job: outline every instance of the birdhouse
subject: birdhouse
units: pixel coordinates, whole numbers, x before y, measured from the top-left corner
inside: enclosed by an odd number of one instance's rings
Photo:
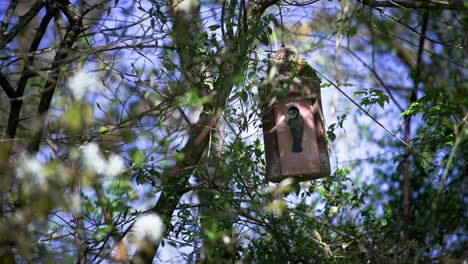
[[[286,178],[291,177],[299,182],[329,176],[330,172],[330,167],[327,143],[324,127],[320,93],[320,81],[315,70],[303,60],[297,57],[293,51],[283,47],[275,53],[269,69],[269,77],[261,87],[261,93],[263,112],[262,120],[266,161],[266,178],[272,182],[279,182]]]

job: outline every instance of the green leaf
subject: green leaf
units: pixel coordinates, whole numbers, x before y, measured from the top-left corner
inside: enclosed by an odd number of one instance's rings
[[[265,30],[263,31],[259,34],[257,38],[258,38],[260,42],[264,45],[269,45],[269,39],[268,30]]]
[[[363,91],[358,91],[354,92],[354,96],[357,96],[362,94],[367,95],[368,92],[365,90],[361,90]]]
[[[134,149],[131,155],[133,161],[136,165],[137,167],[141,167],[144,161],[145,157],[143,153],[139,150],[138,149]]]
[[[356,35],[358,31],[358,28],[355,26],[354,26],[350,28],[345,32],[346,37],[347,36],[348,37],[352,37]]]
[[[388,222],[389,221],[385,218],[383,218],[382,220],[381,218],[380,224],[382,227],[386,226]]]
[[[184,160],[185,156],[183,152],[180,152],[176,153],[174,157],[177,162],[182,162]]]
[[[106,225],[105,227],[98,229],[96,233],[95,234],[96,239],[100,239],[104,237],[110,232],[113,230],[113,226],[111,225]]]
[[[173,62],[168,60],[163,60],[162,65],[163,63],[164,68],[165,68],[170,71],[171,71],[171,72],[175,70],[175,67]]]
[[[239,95],[241,99],[244,103],[247,102],[248,98],[248,93],[246,91],[242,90]]]
[[[215,24],[217,25],[213,25],[209,26],[209,29],[212,31],[214,31],[222,27],[220,26],[222,25]]]
[[[335,141],[336,137],[336,136],[333,131],[327,131],[327,137],[331,142]]]

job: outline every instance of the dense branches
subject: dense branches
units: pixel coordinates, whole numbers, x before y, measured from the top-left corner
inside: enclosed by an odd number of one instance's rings
[[[357,1],[369,6],[376,7],[384,7],[403,8],[426,9],[449,9],[460,10],[466,9],[466,7],[463,2],[464,1],[458,0],[436,1],[429,0],[427,1],[391,1],[361,0],[357,0]]]
[[[0,262],[26,261],[31,262],[93,262],[111,261],[149,263],[155,261],[211,263],[242,261],[246,263],[371,262],[405,263],[434,261],[438,258],[462,259],[466,227],[464,221],[467,144],[467,103],[465,67],[466,15],[463,1],[396,1],[352,0],[335,2],[262,0],[184,1],[12,1],[1,4],[0,47],[0,167],[2,202],[0,225]],[[288,179],[276,186],[265,182],[264,146],[260,139],[262,112],[258,86],[274,81],[268,69],[278,34],[284,34],[287,46],[292,47],[316,69],[322,80],[325,115],[334,173],[330,177],[300,184]],[[177,256],[168,256],[168,247],[177,249]],[[285,20],[278,18],[279,7]]]

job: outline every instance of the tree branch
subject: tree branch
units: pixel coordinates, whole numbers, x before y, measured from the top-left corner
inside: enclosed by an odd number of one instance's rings
[[[234,39],[227,43],[220,60],[225,63],[220,63],[219,70],[219,77],[214,86],[218,88],[212,102],[205,104],[199,118],[198,122],[190,128],[188,141],[182,150],[184,154],[184,160],[177,162],[175,166],[165,172],[162,178],[163,191],[158,201],[152,210],[162,215],[168,224],[175,210],[180,199],[187,189],[186,186],[194,169],[186,170],[183,169],[199,163],[199,161],[208,144],[209,139],[207,131],[216,126],[219,119],[220,113],[225,109],[226,101],[234,84],[233,80],[235,76],[245,70],[244,63],[247,59],[248,54],[245,50],[241,50],[239,42],[243,41]],[[251,1],[248,12],[249,22],[257,21],[268,7],[278,2],[278,0]],[[147,241],[152,248],[148,249],[148,243],[145,247],[138,248],[132,260],[133,263],[151,263],[157,251],[158,246],[150,241]],[[185,56],[184,52],[187,47],[178,45],[177,50]],[[188,57],[188,61],[182,58],[181,63],[189,63],[192,58]],[[171,231],[169,224],[166,235]],[[191,83],[191,87],[196,87],[196,83]],[[241,27],[247,29],[248,24]],[[207,110],[215,114],[210,115]],[[176,21],[173,27],[177,27]],[[189,38],[186,34],[183,38]],[[180,44],[187,41],[182,40]],[[182,69],[191,70],[184,67]]]
[[[424,9],[437,9],[460,10],[465,10],[466,8],[464,4],[463,0],[436,0],[438,1],[432,0],[412,1],[390,0],[388,1],[384,0],[380,1],[374,0],[356,0],[365,5],[375,7],[382,7],[401,8]]]
[[[357,54],[349,48],[345,48],[347,52],[353,56],[364,66],[373,74],[376,79],[380,84],[386,91],[392,101],[397,107],[400,111],[404,111],[403,107],[402,107],[393,95],[393,94],[389,87],[380,76],[377,72],[377,70],[372,66],[368,64]]]
[[[428,22],[428,12],[425,12],[423,18],[417,56],[417,61],[415,71],[415,76],[413,80],[413,89],[411,93],[410,98],[409,106],[417,100],[417,96],[418,88],[420,81],[421,77],[422,63],[423,65],[422,57],[424,49],[425,36]],[[408,218],[410,209],[409,210],[410,204],[410,156],[411,152],[409,148],[405,146],[405,154],[403,164],[403,215],[405,220]],[[405,121],[405,129],[404,138],[405,142],[409,143],[411,138],[411,122],[412,118],[410,114]]]
[[[19,1],[10,1],[9,5],[6,12],[5,16],[0,27],[0,34],[7,30],[9,26],[10,22],[17,5],[18,5]]]
[[[17,83],[17,88],[14,96],[10,97],[11,101],[9,117],[7,125],[6,133],[7,137],[11,139],[15,137],[17,128],[20,120],[20,114],[23,102],[22,97],[24,93],[24,90],[29,79],[35,75],[35,74],[31,72],[30,67],[34,62],[35,57],[33,55],[31,59],[31,57],[27,56],[24,62],[24,69],[22,74]],[[48,9],[40,24],[37,30],[33,40],[29,49],[29,53],[31,54],[38,49],[40,43],[46,31],[47,27],[54,15],[56,9]]]
[[[4,33],[0,35],[0,49],[2,49],[15,38],[18,33],[35,17],[44,6],[44,5],[43,1],[36,1],[36,2],[26,14],[21,17],[20,17],[18,22],[11,30]]]
[[[28,147],[29,152],[34,153],[38,151],[42,135],[46,120],[47,113],[49,109],[60,74],[60,69],[67,60],[69,52],[76,41],[80,33],[80,23],[81,17],[78,9],[67,0],[56,0],[59,10],[65,14],[69,21],[69,25],[66,33],[49,70],[49,73],[43,94],[40,101],[37,112],[38,123],[38,127],[34,129],[33,135]]]
[[[6,77],[0,72],[0,87],[1,85],[4,91],[10,99],[14,98],[16,94],[15,90],[14,89],[10,84]]]

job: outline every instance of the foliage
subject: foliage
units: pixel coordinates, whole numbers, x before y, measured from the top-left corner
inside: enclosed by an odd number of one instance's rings
[[[190,263],[407,263],[432,262],[450,263],[466,261],[466,184],[468,148],[466,58],[467,7],[454,2],[398,1],[275,1],[188,1],[118,1],[11,1],[0,3],[0,121],[0,178],[2,208],[0,216],[0,263],[98,263],[102,262],[139,263],[165,262]],[[294,76],[322,79],[322,101],[334,174],[322,179],[299,183],[290,178],[276,184],[265,182],[266,165],[261,124],[263,103],[258,92],[260,84],[274,82],[270,67],[279,34],[298,54],[289,61]],[[406,190],[410,190],[409,204],[405,203]]]

